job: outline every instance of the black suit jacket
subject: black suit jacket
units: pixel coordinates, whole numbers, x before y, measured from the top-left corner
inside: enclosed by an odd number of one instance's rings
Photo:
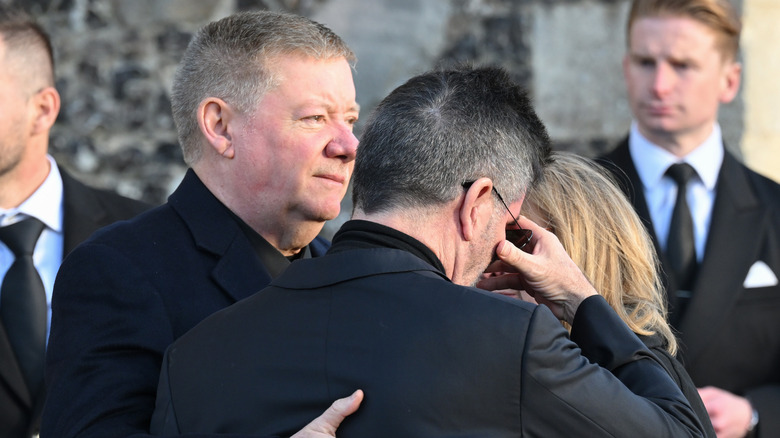
[[[657,334],[652,336],[638,336],[656,357],[667,372],[679,387],[691,406],[694,412],[702,424],[706,438],[716,438],[716,434],[714,430],[710,419],[702,400],[694,383],[681,363],[668,352],[661,337]]]
[[[746,289],[743,284],[753,264],[761,260],[780,278],[780,185],[752,171],[742,164],[726,150],[724,160],[719,174],[709,233],[703,258],[694,287],[693,297],[683,318],[676,322],[681,342],[680,357],[694,382],[699,387],[712,385],[749,398],[760,415],[759,436],[768,437],[780,436],[780,357],[780,285]],[[602,159],[615,174],[653,238],[664,271],[669,272],[668,263],[656,237],[643,191],[643,186],[630,155],[627,138],[613,151]],[[672,278],[664,277],[668,290],[677,290]]]
[[[77,245],[88,238],[96,230],[119,220],[130,218],[151,207],[147,204],[120,196],[113,192],[92,188],[81,183],[69,175],[64,169],[60,168],[63,184],[63,217],[64,245],[63,258]],[[29,437],[37,430],[45,394],[31,394],[25,384],[3,326],[0,322],[0,437],[5,438]]]
[[[103,229],[73,251],[64,262],[57,276],[52,311],[52,326],[47,356],[47,382],[49,394],[44,411],[41,436],[46,438],[127,436],[148,433],[163,354],[168,345],[207,316],[263,288],[271,279],[230,211],[213,196],[190,169],[181,184],[165,204],[127,221]],[[313,255],[323,254],[328,246],[327,241],[318,238],[310,246]]]
[[[400,249],[374,248],[334,252],[320,258],[296,261],[267,289],[209,318],[169,348],[162,371],[153,429],[162,434],[226,433],[289,436],[326,408],[332,401],[362,387],[366,395],[360,409],[343,422],[338,437],[484,437],[627,436],[677,437],[701,435],[699,423],[674,382],[600,296],[585,299],[577,314],[572,333],[587,360],[548,309],[473,288],[454,285],[441,272],[411,253]]]

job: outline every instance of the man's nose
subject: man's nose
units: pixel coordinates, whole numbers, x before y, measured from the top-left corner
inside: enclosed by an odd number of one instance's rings
[[[326,153],[329,158],[340,158],[348,162],[355,159],[359,141],[352,131],[352,125],[345,123],[341,123],[336,126],[333,137],[326,148]]]
[[[655,69],[653,80],[653,91],[656,96],[665,96],[672,90],[676,77],[674,70],[669,66],[660,62]]]

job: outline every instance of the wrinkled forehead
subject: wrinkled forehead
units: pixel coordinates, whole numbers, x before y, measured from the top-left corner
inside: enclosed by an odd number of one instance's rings
[[[326,75],[338,74],[341,80],[349,83],[354,95],[353,69],[347,58],[340,56],[332,56],[324,57],[312,56],[306,53],[289,53],[266,57],[261,68],[266,76],[267,91],[275,89],[283,83],[287,86],[295,86],[296,81],[326,80]]]

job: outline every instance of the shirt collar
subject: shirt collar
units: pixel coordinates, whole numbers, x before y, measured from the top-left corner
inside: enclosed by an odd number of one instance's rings
[[[49,155],[46,156],[50,164],[50,170],[46,178],[39,188],[18,207],[3,211],[0,211],[0,222],[4,225],[9,225],[17,221],[15,217],[19,215],[34,217],[44,223],[48,228],[57,232],[61,232],[62,228],[63,214],[62,210],[63,188],[62,178],[55,160]]]
[[[237,215],[228,209],[229,212],[235,220],[248,240],[257,256],[272,278],[278,277],[290,265],[293,260],[311,258],[312,254],[309,246],[304,247],[299,253],[291,257],[286,257],[276,248],[247,224]]]
[[[713,190],[723,161],[724,153],[721,130],[719,124],[715,123],[712,132],[708,138],[681,160],[676,156],[646,139],[639,131],[637,124],[634,120],[631,125],[629,140],[629,149],[631,156],[641,180],[646,189],[652,189],[656,187],[670,165],[681,162],[686,162],[694,168],[705,187],[709,190]]]
[[[393,228],[377,223],[365,220],[353,220],[348,221],[342,225],[338,232],[334,235],[332,245],[328,252],[332,253],[361,248],[389,248],[405,250],[415,255],[435,268],[447,279],[444,266],[434,252],[423,243],[413,237]]]

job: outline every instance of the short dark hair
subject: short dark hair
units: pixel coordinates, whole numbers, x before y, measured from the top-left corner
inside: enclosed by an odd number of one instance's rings
[[[374,110],[363,133],[357,155],[353,180],[353,199],[355,207],[367,213],[387,211],[397,208],[417,208],[449,202],[462,193],[462,182],[488,176],[509,203],[519,199],[540,175],[544,163],[551,151],[551,143],[544,125],[536,114],[526,93],[502,68],[460,66],[453,69],[432,71],[413,78],[390,93]]]
[[[42,50],[48,61],[48,71],[44,72],[46,80],[50,86],[54,86],[55,69],[53,49],[50,38],[47,32],[36,22],[34,18],[21,9],[17,7],[0,3],[0,35],[9,51],[13,51],[23,53],[31,49],[35,49]]]

